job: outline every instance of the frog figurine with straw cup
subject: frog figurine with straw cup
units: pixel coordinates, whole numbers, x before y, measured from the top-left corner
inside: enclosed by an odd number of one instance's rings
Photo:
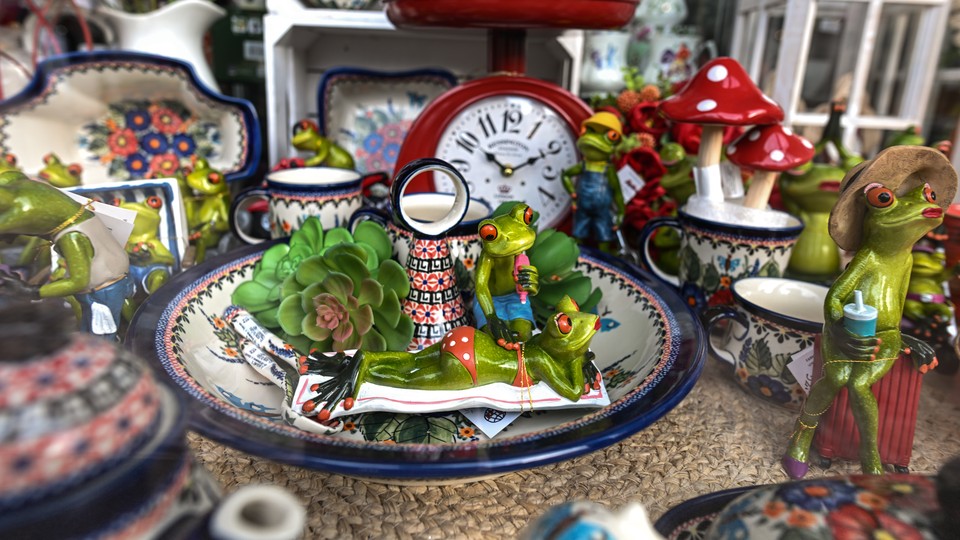
[[[870,474],[883,473],[882,456],[878,440],[883,438],[878,401],[885,403],[890,397],[876,396],[870,389],[887,374],[902,355],[909,356],[917,370],[924,374],[938,364],[933,347],[910,336],[901,334],[900,325],[911,272],[913,244],[942,222],[944,213],[957,191],[957,174],[948,160],[935,149],[912,146],[897,146],[886,150],[848,172],[840,186],[840,196],[830,216],[830,234],[841,248],[858,253],[829,290],[824,307],[824,329],[819,352],[823,367],[822,377],[813,384],[794,429],[781,465],[790,477],[799,479],[808,471],[808,452],[822,416],[830,411],[840,390],[846,387],[860,436],[859,456],[863,472]],[[888,414],[907,414],[902,406],[882,409]],[[891,425],[890,419],[884,419],[882,424]]]

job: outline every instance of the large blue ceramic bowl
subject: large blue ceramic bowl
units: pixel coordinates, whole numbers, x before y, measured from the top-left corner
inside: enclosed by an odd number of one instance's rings
[[[282,393],[245,364],[238,350],[236,337],[221,318],[234,289],[251,276],[253,267],[268,246],[261,244],[230,253],[182,273],[150,297],[141,308],[127,336],[127,345],[171,379],[194,403],[191,427],[205,436],[249,453],[285,463],[340,473],[380,478],[417,479],[473,477],[500,473],[552,463],[606,447],[645,428],[677,405],[693,387],[702,369],[706,351],[702,328],[679,296],[637,268],[587,249],[578,266],[604,292],[599,307],[603,328],[593,339],[592,348],[612,401],[604,408],[525,413],[493,439],[487,439],[459,413],[428,415],[395,415],[377,412],[347,419],[344,430],[336,435],[316,435],[293,428],[279,420]]]

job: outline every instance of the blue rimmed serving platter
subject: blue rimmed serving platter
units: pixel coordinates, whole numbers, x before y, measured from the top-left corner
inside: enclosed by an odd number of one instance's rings
[[[637,268],[600,253],[586,250],[577,267],[604,291],[599,307],[603,329],[593,338],[592,349],[611,398],[611,405],[600,409],[526,412],[494,439],[488,439],[459,413],[424,415],[398,415],[378,413],[346,418],[343,431],[335,435],[316,435],[293,428],[279,420],[282,393],[244,363],[237,344],[237,337],[221,317],[230,302],[231,291],[251,276],[253,267],[268,246],[260,244],[220,256],[180,274],[144,302],[126,337],[126,345],[148,360],[192,400],[191,426],[201,434],[248,453],[291,464],[345,474],[388,479],[424,480],[487,476],[552,463],[606,447],[645,428],[677,405],[692,389],[702,369],[705,356],[704,332],[691,311],[676,293]],[[463,260],[469,269],[473,261]]]

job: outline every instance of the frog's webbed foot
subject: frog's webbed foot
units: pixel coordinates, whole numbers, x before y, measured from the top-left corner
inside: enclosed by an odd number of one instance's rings
[[[912,359],[916,368],[922,373],[926,373],[935,368],[939,362],[936,356],[936,351],[928,344],[912,336],[904,334],[901,339],[903,343],[902,348],[903,353],[908,354]]]
[[[829,324],[829,323],[825,325],[825,333],[829,335],[830,339],[841,352],[850,359],[874,359],[879,350],[882,340],[874,336],[864,337],[852,333],[844,327],[842,323]]]
[[[591,390],[599,390],[601,385],[602,377],[599,371],[593,363],[594,354],[592,351],[588,351],[585,356],[582,367],[582,371],[584,379],[584,394],[588,394]]]
[[[328,420],[333,410],[342,402],[345,409],[352,409],[354,402],[353,396],[357,387],[357,380],[364,353],[359,350],[351,359],[340,353],[324,360],[310,356],[301,361],[301,373],[305,366],[312,366],[317,369],[312,371],[331,378],[310,388],[318,395],[303,404],[303,411],[308,414],[314,413],[319,405],[323,403],[323,407],[315,413],[319,420],[324,421]]]
[[[494,339],[499,346],[505,349],[514,350],[520,346],[518,341],[508,323],[504,321],[495,315],[491,315],[487,317],[486,330]]]

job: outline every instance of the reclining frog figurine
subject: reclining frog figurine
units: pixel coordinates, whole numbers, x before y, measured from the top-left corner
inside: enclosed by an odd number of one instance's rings
[[[138,202],[119,202],[119,207],[136,212],[133,229],[125,247],[130,261],[130,276],[136,292],[124,302],[122,313],[124,320],[130,321],[136,310],[146,297],[154,292],[169,279],[175,260],[173,255],[160,239],[158,233],[161,222],[160,210],[164,203],[158,196],[150,196],[146,200]]]
[[[532,247],[536,239],[536,230],[531,226],[535,212],[527,205],[519,202],[508,212],[480,222],[479,231],[482,247],[475,269],[475,290],[474,315],[477,327],[491,334],[501,346],[513,348],[530,337],[534,328],[534,316],[531,302],[526,298],[526,294],[535,295],[539,292],[539,276],[536,268],[524,262],[524,253]]]
[[[65,275],[41,286],[38,291],[41,298],[74,296],[81,307],[81,324],[84,331],[110,338],[114,337],[118,327],[123,301],[134,292],[128,276],[129,261],[126,253],[106,227],[86,205],[82,205],[51,185],[35,181],[18,172],[0,173],[0,235],[22,235],[39,237],[52,242],[66,269]]]
[[[37,176],[41,179],[54,186],[60,188],[73,187],[81,184],[82,167],[78,164],[74,163],[68,165],[61,162],[59,158],[56,154],[50,153],[43,157],[44,167],[38,172]]]
[[[349,169],[354,169],[355,165],[354,158],[344,149],[336,143],[320,134],[317,124],[311,120],[305,119],[300,121],[294,126],[291,143],[297,150],[313,152],[313,156],[305,160],[305,165],[309,167],[324,166]]]
[[[592,388],[599,389],[600,375],[592,363],[593,354],[589,350],[590,341],[601,326],[598,315],[579,311],[577,304],[565,296],[557,305],[557,313],[550,318],[542,332],[532,337],[516,350],[507,350],[496,343],[493,337],[472,327],[459,327],[451,331],[440,341],[418,352],[385,351],[381,352],[359,351],[351,358],[339,353],[332,357],[300,357],[300,373],[314,372],[332,378],[318,385],[318,395],[302,405],[306,414],[314,413],[320,421],[328,420],[334,408],[342,401],[345,409],[351,409],[362,385],[370,383],[399,388],[430,390],[463,390],[495,383],[504,383],[520,387],[529,387],[542,381],[561,396],[575,402]],[[288,373],[288,380],[300,375]]]
[[[841,182],[839,199],[831,214],[829,228],[831,235],[841,248],[857,252],[854,258],[828,291],[824,308],[824,324],[821,347],[824,374],[811,388],[781,463],[789,476],[796,479],[806,475],[809,449],[820,418],[831,406],[840,389],[847,388],[860,436],[859,454],[863,473],[880,475],[883,471],[878,444],[878,403],[870,388],[885,375],[903,353],[910,356],[919,372],[924,373],[937,366],[938,361],[932,347],[908,335],[901,334],[900,327],[911,272],[913,244],[942,222],[944,213],[957,191],[957,174],[948,159],[935,149],[912,146],[896,146],[884,150],[873,159],[851,169]],[[854,302],[857,292],[862,293],[863,303],[876,309],[875,333],[863,336],[849,329],[845,306]]]
[[[195,263],[203,262],[207,249],[218,245],[223,235],[229,231],[229,218],[230,196],[229,188],[223,174],[209,165],[208,161],[202,158],[197,158],[192,170],[188,170],[185,175],[181,175],[181,190],[185,184],[187,191],[184,198],[188,225],[190,232],[190,241],[196,248]]]

